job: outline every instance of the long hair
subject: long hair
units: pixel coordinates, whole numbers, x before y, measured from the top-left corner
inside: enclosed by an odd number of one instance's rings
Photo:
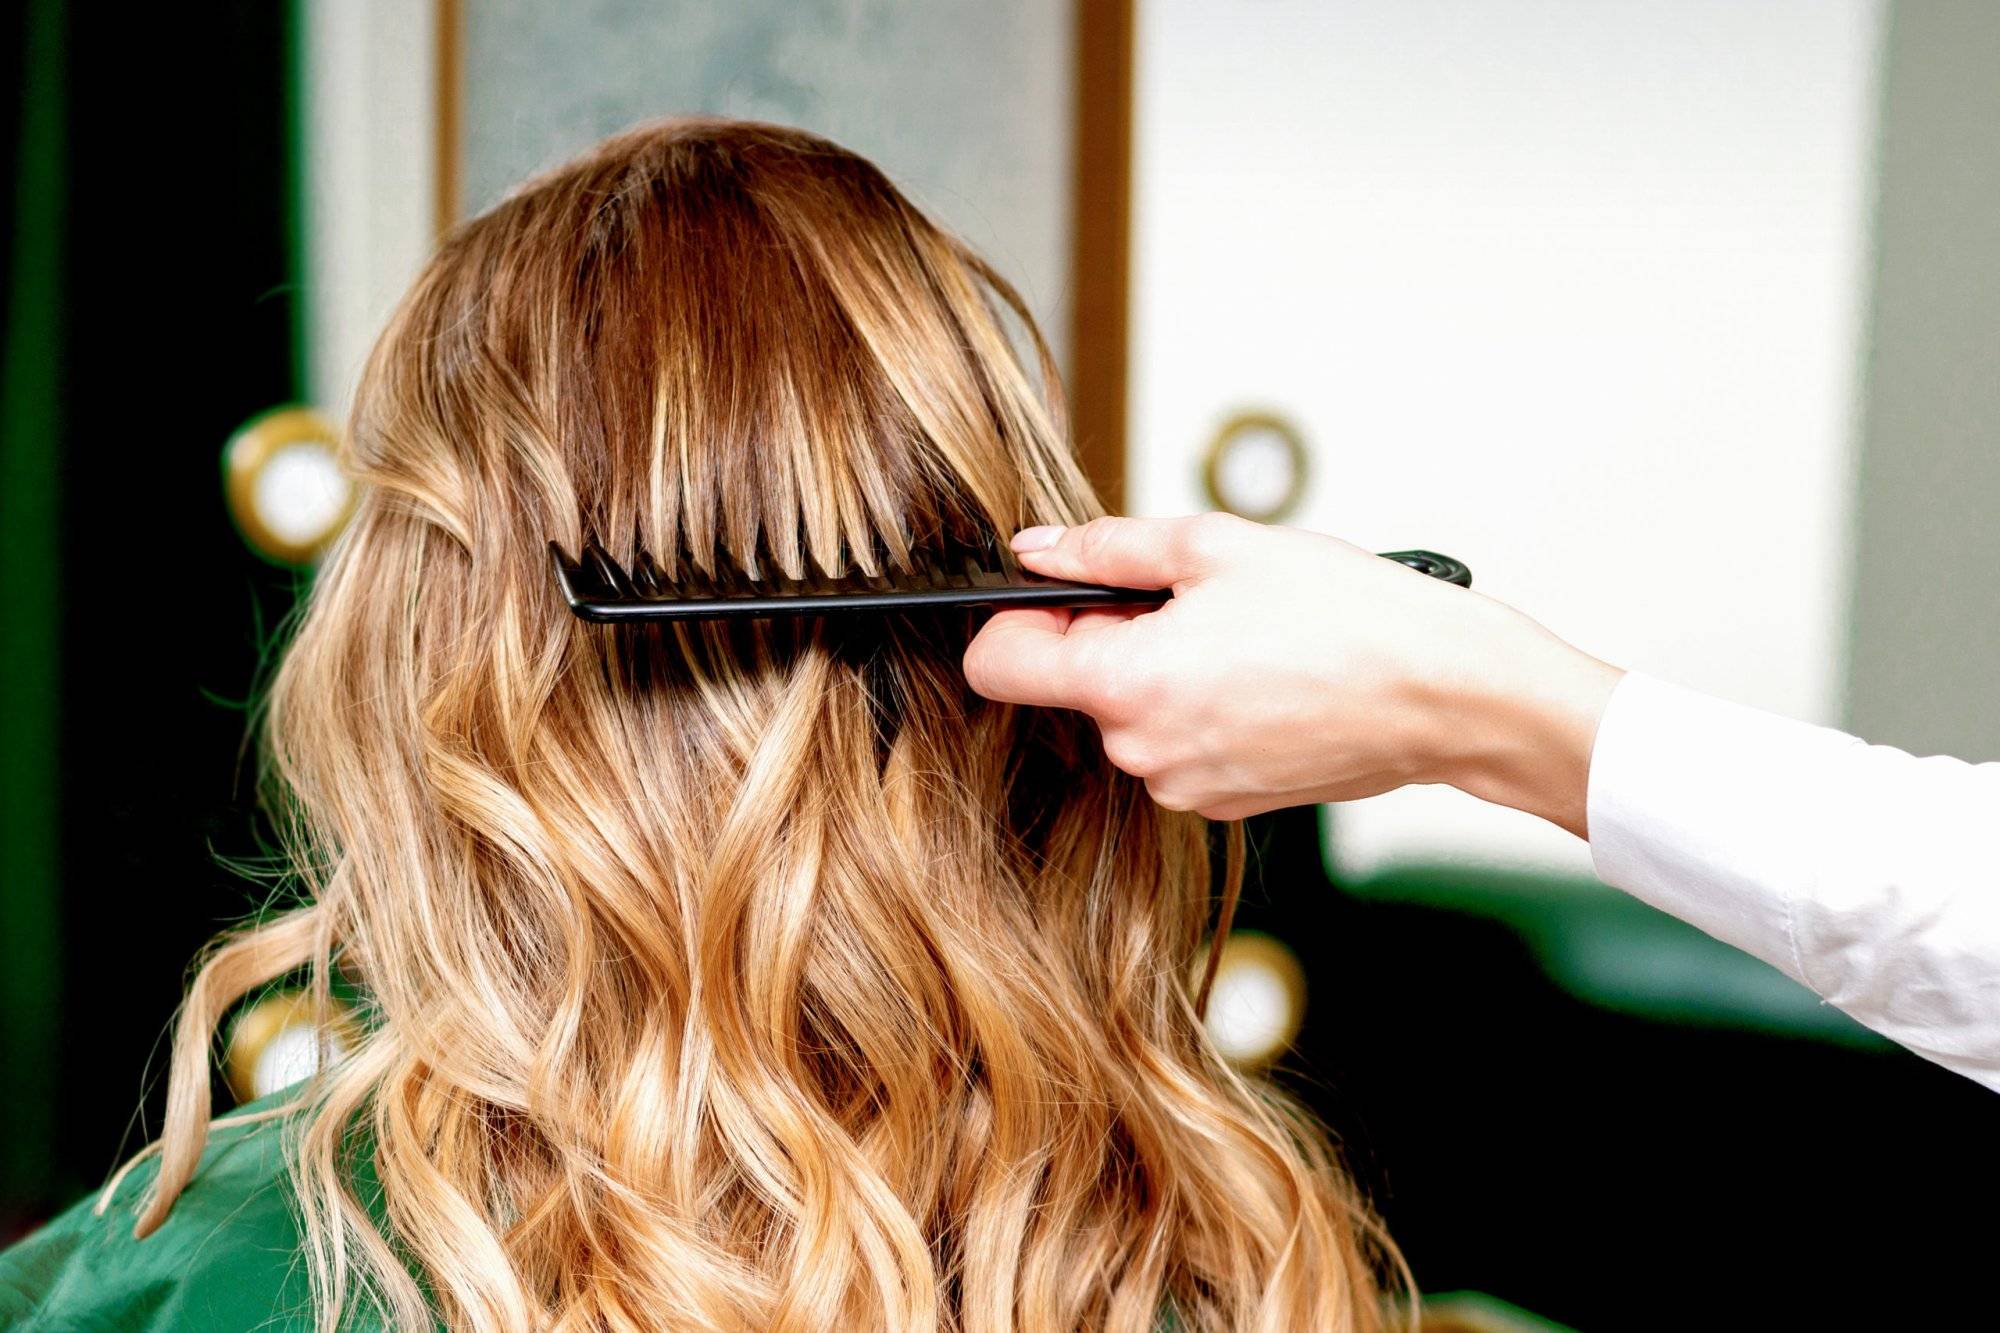
[[[1233,1073],[1204,1037],[1196,991],[1216,896],[1204,821],[1163,810],[1105,760],[1087,718],[990,704],[968,691],[958,665],[974,624],[967,614],[689,628],[586,625],[570,615],[551,579],[546,544],[596,541],[627,562],[643,547],[676,579],[723,570],[873,572],[976,549],[1029,522],[1079,522],[1100,511],[1073,458],[1051,360],[1017,294],[856,155],[801,132],[735,122],[677,121],[639,127],[534,180],[448,237],[378,340],[359,389],[344,460],[361,488],[357,512],[325,560],[269,697],[263,741],[300,898],[290,912],[218,942],[198,972],[177,1027],[160,1173],[136,1229],[155,1230],[198,1165],[209,1123],[210,1034],[244,993],[305,967],[319,996],[350,986],[362,997],[364,1036],[297,1093],[286,1140],[321,1326],[371,1303],[407,1327],[775,1330],[1372,1329],[1386,1247],[1313,1122],[1277,1092]],[[381,1187],[379,1205],[354,1185],[364,1152]]]

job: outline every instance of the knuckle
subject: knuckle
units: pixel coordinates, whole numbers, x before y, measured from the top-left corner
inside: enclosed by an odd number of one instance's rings
[[[1100,517],[1088,521],[1073,531],[1077,553],[1087,561],[1103,554],[1111,540],[1114,527],[1108,519]]]
[[[1199,558],[1212,558],[1227,551],[1233,544],[1243,520],[1223,512],[1217,511],[1197,515],[1188,526],[1185,538],[1188,551]]]
[[[1156,804],[1167,810],[1177,812],[1192,812],[1200,802],[1199,797],[1183,785],[1169,780],[1149,779],[1146,784],[1149,794]]]
[[[1112,730],[1104,733],[1103,746],[1106,757],[1114,766],[1127,773],[1143,779],[1151,776],[1155,772],[1156,757],[1152,749],[1130,731]]]

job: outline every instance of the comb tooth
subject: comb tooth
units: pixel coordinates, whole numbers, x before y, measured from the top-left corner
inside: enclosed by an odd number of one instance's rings
[[[549,546],[559,587],[565,599],[573,608],[582,595],[582,572],[558,542],[551,540]]]
[[[731,563],[719,567],[716,582],[719,595],[726,597],[742,598],[756,595],[757,589],[754,572]]]
[[[594,540],[585,544],[583,553],[584,563],[592,577],[608,592],[622,596],[630,596],[631,586],[622,567]]]
[[[565,558],[574,584],[579,594],[586,597],[595,596],[606,591],[601,568],[593,557],[590,543],[586,542],[579,550],[575,560]]]
[[[958,549],[953,552],[957,562],[961,562],[970,568],[991,572],[1001,567],[990,536],[984,532],[975,532],[958,543]]]
[[[633,574],[633,582],[636,589],[649,599],[660,600],[671,597],[671,587],[663,572],[649,551],[641,548],[636,559]]]
[[[791,586],[794,582],[786,573],[782,566],[773,560],[762,569],[763,576],[751,591],[758,595],[784,595],[791,591]]]

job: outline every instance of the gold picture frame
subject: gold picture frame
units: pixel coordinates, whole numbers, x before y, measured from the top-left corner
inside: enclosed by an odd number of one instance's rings
[[[1204,455],[1202,477],[1204,493],[1212,506],[1255,522],[1277,522],[1292,515],[1300,507],[1306,491],[1310,456],[1303,434],[1289,419],[1269,411],[1244,411],[1229,416],[1213,435]],[[1239,498],[1225,495],[1222,471],[1227,454],[1236,443],[1252,433],[1274,436],[1285,448],[1292,471],[1288,487],[1275,503],[1263,506],[1247,505]]]

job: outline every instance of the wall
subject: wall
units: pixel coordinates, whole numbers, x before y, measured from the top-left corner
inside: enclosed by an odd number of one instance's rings
[[[643,118],[697,111],[777,121],[814,129],[871,158],[920,203],[982,250],[1023,291],[1053,342],[1059,343],[1067,322],[1071,10],[1065,0],[923,3],[906,0],[750,0],[723,6],[691,0],[599,0],[553,6],[529,0],[466,0],[464,203],[473,212],[488,206],[519,179]]]
[[[1868,0],[1774,0],[1754,5],[1636,0],[1343,0],[1339,3],[1139,0],[1130,495],[1136,512],[1207,508],[1195,477],[1208,435],[1232,408],[1270,407],[1299,423],[1313,452],[1313,489],[1297,521],[1383,550],[1428,545],[1467,560],[1480,583],[1600,655],[1750,703],[1825,722],[1841,717],[1866,238],[1875,127],[1878,6]],[[1333,844],[1349,874],[1410,860],[1478,861],[1587,874],[1584,847],[1540,822],[1434,789],[1338,809]]]
[[[1860,469],[1856,578],[1852,605],[1849,722],[1861,735],[1923,753],[1943,752],[1974,760],[2000,760],[2000,589],[1994,581],[2000,562],[2000,212],[2000,7],[1971,1],[1906,0],[1895,7],[1885,76],[1873,324],[1867,367],[1867,407]]]
[[[436,237],[436,0],[299,0],[303,47],[300,68],[307,323],[303,351],[311,402],[343,422],[362,364],[393,309],[432,252]]]

